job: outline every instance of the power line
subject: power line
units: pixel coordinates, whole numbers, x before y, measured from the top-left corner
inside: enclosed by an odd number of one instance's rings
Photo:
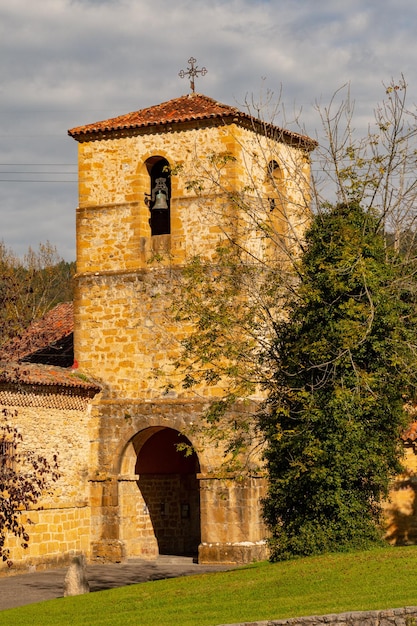
[[[77,163],[0,163],[0,184],[1,183],[78,183],[78,178],[74,180],[68,179],[62,179],[62,176],[78,177],[78,176]],[[36,178],[26,179],[28,175],[36,176]],[[71,168],[70,170],[64,171],[58,168]],[[2,178],[10,175],[15,176],[12,178]],[[1,169],[2,168],[19,168],[17,169]],[[47,170],[41,168],[48,168]],[[47,178],[42,178],[46,176]]]
[[[72,166],[76,167],[78,163],[0,163],[0,167],[20,167],[18,166],[27,167],[38,167],[36,166],[43,167],[63,167]]]
[[[25,183],[78,183],[78,180],[52,180],[20,179],[1,179],[0,177],[0,182],[4,182]]]
[[[77,171],[63,172],[64,171],[58,172],[48,172],[42,171],[44,172],[36,171],[29,171],[31,170],[21,171],[6,170],[4,171],[0,171],[0,176],[6,174],[28,174],[45,175],[49,175],[49,174],[53,175],[57,174],[58,175],[72,175],[77,174]]]

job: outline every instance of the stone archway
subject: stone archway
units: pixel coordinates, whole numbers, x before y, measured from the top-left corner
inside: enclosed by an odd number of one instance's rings
[[[154,558],[159,554],[196,555],[201,541],[200,504],[199,483],[197,476],[200,470],[198,458],[195,452],[187,455],[178,449],[178,444],[191,445],[188,439],[178,431],[170,428],[152,427],[139,432],[133,437],[125,451],[119,482],[120,538],[123,542],[125,557],[140,556],[144,558]]]

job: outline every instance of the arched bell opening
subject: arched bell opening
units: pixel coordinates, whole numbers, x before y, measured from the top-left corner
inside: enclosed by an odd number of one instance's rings
[[[266,212],[266,218],[268,222],[268,234],[266,242],[266,253],[276,260],[282,260],[282,254],[286,255],[288,232],[288,219],[286,206],[287,204],[284,175],[282,169],[276,160],[272,159],[268,164],[266,173],[265,184],[265,190],[267,195]]]
[[[149,176],[149,184],[150,182],[149,193],[145,193],[145,200],[150,212],[149,222],[152,236],[170,234],[171,230],[170,219],[171,183],[170,167],[169,162],[164,158],[159,156],[155,156],[150,158],[146,161],[146,165]]]
[[[283,175],[282,170],[276,160],[271,160],[268,164],[267,171],[266,184],[268,195],[269,210],[272,212],[276,209],[281,212],[283,204],[283,195],[284,191],[283,186]]]

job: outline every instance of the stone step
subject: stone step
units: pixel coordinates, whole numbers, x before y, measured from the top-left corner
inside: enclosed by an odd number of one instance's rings
[[[191,556],[169,555],[159,555],[155,561],[159,564],[164,565],[190,565],[197,562],[197,558]],[[125,561],[129,563],[140,562],[145,559],[137,558],[129,558]]]

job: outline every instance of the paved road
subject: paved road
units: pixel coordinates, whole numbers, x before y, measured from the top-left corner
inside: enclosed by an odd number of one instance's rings
[[[87,566],[87,576],[91,591],[98,591],[148,581],[197,574],[214,571],[224,571],[232,568],[232,566],[220,565],[200,565],[193,562],[192,558],[161,556],[155,561],[134,560],[124,563],[91,565]],[[67,568],[60,568],[51,570],[0,577],[0,611],[63,596],[64,580]]]

